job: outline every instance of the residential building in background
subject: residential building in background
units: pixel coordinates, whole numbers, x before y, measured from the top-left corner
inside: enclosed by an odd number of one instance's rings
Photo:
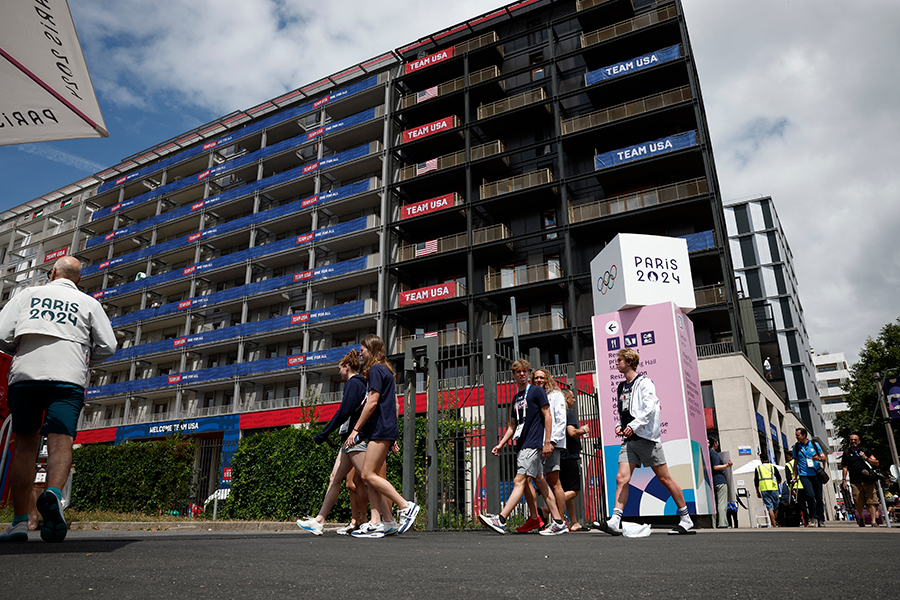
[[[701,357],[745,352],[726,226],[698,78],[681,3],[640,0],[524,0],[474,18],[148,148],[99,173],[4,213],[0,227],[0,303],[27,286],[41,283],[54,259],[70,253],[84,263],[82,288],[103,303],[120,338],[120,351],[93,373],[78,440],[83,443],[154,438],[180,430],[199,434],[200,497],[229,482],[231,455],[242,432],[295,424],[310,416],[303,404],[318,401],[317,418],[329,419],[341,396],[337,360],[370,333],[382,335],[394,360],[411,339],[436,336],[444,359],[443,386],[477,380],[470,358],[484,325],[491,325],[495,338],[510,339],[515,323],[523,348],[538,347],[542,362],[593,373],[591,259],[620,232],[681,237],[688,243],[697,308],[690,313]],[[801,350],[807,347],[798,300],[773,293],[760,296],[760,316],[771,315],[772,353],[783,346],[775,372],[796,406],[817,417],[821,413]],[[750,270],[781,265],[782,281],[795,281],[779,227],[772,262],[741,262],[743,290],[749,291]],[[653,268],[646,274],[663,284],[676,274]],[[733,216],[740,237],[751,221]],[[760,218],[760,244],[773,221]],[[732,246],[744,257],[744,244],[736,239]]]
[[[828,440],[833,451],[838,451],[844,448],[846,444],[844,440],[838,436],[834,423],[837,413],[848,410],[848,405],[844,397],[843,385],[849,381],[849,369],[843,353],[825,353],[823,354],[814,354],[813,358],[816,371],[816,381],[819,395],[821,399]],[[841,478],[840,460],[830,462],[832,481],[839,482]]]
[[[741,296],[750,299],[759,339],[759,352],[763,361],[769,361],[771,368],[766,375],[770,383],[790,404],[791,408],[814,436],[823,441],[828,439],[822,406],[817,385],[810,346],[790,248],[771,197],[759,197],[725,202],[725,212],[731,253]]]

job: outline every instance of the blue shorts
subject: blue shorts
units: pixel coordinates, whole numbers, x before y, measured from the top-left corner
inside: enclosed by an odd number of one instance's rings
[[[765,505],[766,509],[771,510],[776,510],[778,506],[780,500],[780,496],[778,490],[771,490],[769,491],[761,491],[761,495]]]
[[[73,383],[50,381],[25,381],[12,384],[8,391],[8,404],[13,415],[12,428],[13,432],[22,435],[31,434],[40,430],[41,435],[54,434],[65,434],[75,439],[78,419],[84,404],[84,388]]]

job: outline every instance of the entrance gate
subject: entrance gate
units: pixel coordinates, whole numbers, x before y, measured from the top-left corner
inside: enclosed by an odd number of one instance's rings
[[[482,339],[463,346],[439,348],[437,337],[432,337],[406,342],[404,368],[407,382],[404,391],[403,492],[405,498],[415,497],[422,509],[425,530],[460,530],[480,527],[478,514],[483,511],[497,514],[509,496],[516,470],[515,448],[510,445],[501,450],[499,458],[490,452],[506,430],[511,402],[518,391],[509,368],[514,360],[512,346],[496,342],[494,326],[486,325],[482,330]],[[545,366],[561,386],[576,390],[576,412],[581,423],[590,425],[591,433],[582,439],[582,493],[576,500],[576,513],[582,524],[601,517],[603,497],[601,447],[596,435],[599,431],[599,404],[591,375],[577,379],[574,365]],[[513,512],[513,524],[527,518],[524,500]],[[537,349],[532,349],[532,367],[538,368]],[[425,414],[425,418],[415,419],[416,412]]]

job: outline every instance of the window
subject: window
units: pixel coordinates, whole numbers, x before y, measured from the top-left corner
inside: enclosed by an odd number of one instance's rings
[[[535,66],[543,61],[543,52],[540,52],[529,55],[529,62],[533,67],[531,73],[532,82],[545,78],[545,68],[542,66]]]
[[[527,272],[525,262],[522,263],[501,268],[501,288],[512,287],[527,282],[526,274]]]
[[[555,210],[543,211],[542,218],[542,229],[551,229],[555,228],[557,224]],[[556,239],[559,235],[556,233],[549,233],[544,235],[544,240]]]
[[[548,279],[553,279],[561,277],[562,273],[560,259],[558,255],[548,256]]]

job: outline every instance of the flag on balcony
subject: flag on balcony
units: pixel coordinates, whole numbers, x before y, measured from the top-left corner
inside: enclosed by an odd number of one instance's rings
[[[37,219],[41,217],[43,213],[43,209],[42,209],[32,213],[31,218],[33,219]]]
[[[415,256],[418,257],[427,255],[438,252],[437,239],[432,240],[416,244]]]
[[[60,204],[60,208],[63,208],[71,204],[72,203],[72,199],[66,199],[68,200],[63,200]]]
[[[420,103],[429,99],[434,98],[438,96],[438,86],[433,86],[433,87],[417,92],[416,98],[417,103]]]
[[[432,171],[437,170],[437,157],[421,163],[416,164],[416,176],[421,175]]]
[[[427,332],[423,334],[423,338],[437,337],[438,336],[438,332],[436,331],[432,331],[434,332]]]

